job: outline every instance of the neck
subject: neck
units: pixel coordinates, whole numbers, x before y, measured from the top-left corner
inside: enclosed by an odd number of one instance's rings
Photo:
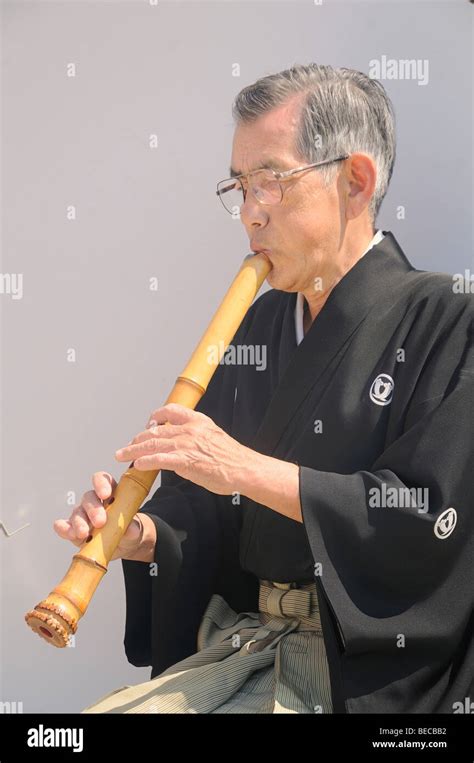
[[[346,236],[343,240],[339,250],[329,259],[333,264],[332,270],[321,277],[316,276],[310,288],[302,290],[305,298],[305,306],[303,325],[305,333],[322,309],[331,292],[337,284],[358,261],[362,257],[376,233],[370,225],[361,235],[348,241]]]

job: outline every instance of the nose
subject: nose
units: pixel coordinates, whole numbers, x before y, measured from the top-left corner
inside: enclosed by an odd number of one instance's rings
[[[255,227],[264,227],[268,222],[269,217],[267,209],[265,206],[259,203],[251,191],[248,191],[245,199],[240,208],[240,217],[249,235]]]

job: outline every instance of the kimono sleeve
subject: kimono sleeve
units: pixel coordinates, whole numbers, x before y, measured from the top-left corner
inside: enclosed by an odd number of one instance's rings
[[[425,379],[421,378],[417,389],[432,391],[426,399],[413,397],[407,409],[401,434],[388,444],[369,470],[348,474],[331,473],[301,466],[299,472],[303,520],[315,562],[320,564],[320,581],[340,626],[346,650],[360,652],[365,650],[369,639],[372,651],[399,631],[410,635],[412,642],[441,645],[465,630],[472,608],[473,538],[472,476],[474,472],[472,415],[474,408],[473,379],[473,352],[470,324],[458,328],[468,340],[454,362],[450,336],[432,355]],[[443,388],[430,386],[426,380],[444,378]],[[426,505],[419,496],[428,497]]]
[[[159,665],[158,672],[195,651],[195,633],[211,593],[220,558],[219,511],[217,496],[184,480],[178,480],[173,472],[162,472],[162,484],[140,511],[149,515],[155,524],[157,537],[153,563],[149,564],[137,561],[122,560],[126,599],[126,618],[124,643],[127,659],[136,666]]]
[[[126,618],[124,644],[127,660],[137,666],[153,665],[153,676],[196,651],[196,634],[202,615],[211,595],[215,590],[219,570],[230,565],[225,556],[237,555],[240,518],[238,507],[225,506],[226,511],[222,511],[222,498],[169,471],[161,471],[161,485],[139,511],[150,516],[156,525],[157,538],[154,561],[151,565],[138,561],[122,560],[126,600]],[[230,432],[233,412],[235,385],[235,367],[219,365],[196,409],[209,416],[225,431]],[[249,313],[232,341],[234,345],[242,336],[249,318]]]

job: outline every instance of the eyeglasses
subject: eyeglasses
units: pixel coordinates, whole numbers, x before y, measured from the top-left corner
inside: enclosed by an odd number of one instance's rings
[[[216,193],[226,210],[233,215],[240,215],[240,207],[245,201],[249,188],[259,204],[268,205],[278,205],[282,200],[284,191],[281,181],[303,171],[319,167],[349,158],[349,153],[336,158],[322,161],[282,172],[266,169],[256,170],[252,172],[223,180],[218,183]]]

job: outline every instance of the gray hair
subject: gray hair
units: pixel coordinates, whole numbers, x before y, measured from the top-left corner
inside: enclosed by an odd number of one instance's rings
[[[291,68],[259,79],[239,92],[234,101],[232,112],[235,123],[251,123],[261,115],[284,103],[301,91],[305,95],[295,149],[304,162],[311,163],[348,153],[360,151],[369,154],[374,160],[377,170],[376,187],[369,206],[369,212],[374,223],[390,181],[396,154],[395,118],[392,103],[380,82],[359,71],[311,63],[307,65],[296,65]],[[326,185],[332,182],[340,166],[336,164],[321,168],[322,177]]]

